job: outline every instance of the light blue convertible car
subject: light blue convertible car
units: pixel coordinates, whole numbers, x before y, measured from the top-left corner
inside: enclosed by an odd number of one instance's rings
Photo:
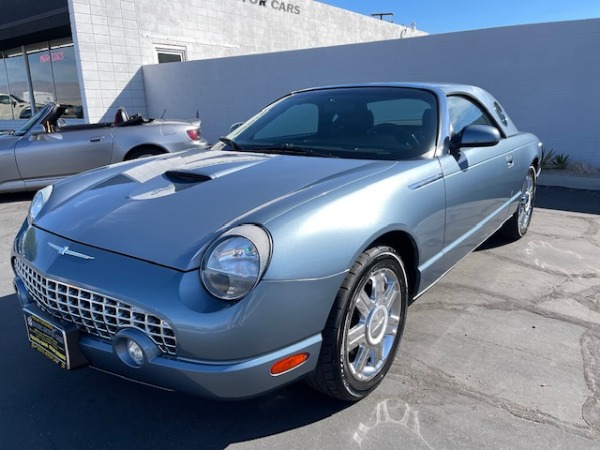
[[[32,347],[66,369],[90,366],[155,386],[223,399],[252,397],[300,379],[326,394],[348,402],[363,398],[379,385],[393,363],[404,328],[408,305],[497,230],[514,240],[526,234],[532,214],[537,176],[540,172],[541,144],[534,135],[519,131],[497,101],[481,88],[459,85],[388,83],[317,88],[294,92],[269,105],[208,150],[196,150],[131,161],[84,173],[38,191],[15,242],[12,257],[14,284],[25,315],[27,335]]]

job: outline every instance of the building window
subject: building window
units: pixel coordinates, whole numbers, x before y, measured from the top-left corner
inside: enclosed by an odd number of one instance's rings
[[[37,109],[48,103],[56,100],[54,92],[54,84],[50,56],[47,42],[45,43],[26,47],[26,52],[29,66],[34,102]],[[31,102],[29,91],[23,93],[23,97],[27,102]],[[31,116],[31,112],[29,109],[29,116]]]
[[[0,120],[27,119],[38,109],[50,102],[55,102],[72,105],[73,117],[83,118],[81,95],[75,60],[75,53],[71,38],[41,43],[17,49],[0,52]]]
[[[72,43],[68,40],[64,39],[50,42],[51,65],[53,73],[55,91],[55,95],[58,102],[75,106],[72,110],[78,118],[82,118],[82,102],[75,57],[75,51]]]
[[[159,64],[165,63],[186,61],[187,60],[185,47],[168,45],[155,45],[155,49],[157,60]]]
[[[7,72],[3,60],[1,60],[0,69],[0,120],[13,120],[13,104],[16,104],[17,100],[12,98],[9,93],[8,85]]]
[[[27,114],[23,112],[29,107],[29,103],[23,98],[28,94],[27,73],[25,67],[25,62],[22,51],[17,49],[5,52],[3,61],[8,81],[8,92],[5,93],[11,98],[11,108],[6,114],[6,119],[19,119],[21,114]]]

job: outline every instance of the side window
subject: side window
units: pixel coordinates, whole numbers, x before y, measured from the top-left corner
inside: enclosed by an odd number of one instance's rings
[[[487,125],[496,126],[492,121],[484,110],[468,98],[459,96],[452,96],[447,98],[448,102],[450,121],[453,134],[456,134],[462,131],[466,126],[473,125]]]
[[[317,132],[318,128],[318,107],[314,104],[307,103],[295,105],[285,111],[269,123],[254,135],[254,139],[267,139],[292,136],[295,135],[313,134]]]

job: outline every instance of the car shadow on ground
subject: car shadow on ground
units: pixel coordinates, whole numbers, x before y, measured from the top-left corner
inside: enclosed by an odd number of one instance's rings
[[[246,442],[306,426],[337,413],[351,405],[316,393],[301,382],[255,399],[232,402],[219,402],[173,392],[169,392],[138,384],[92,369],[84,369],[66,372],[29,347],[19,304],[15,295],[0,297],[0,336],[3,363],[0,394],[0,421],[3,425],[2,442],[8,448],[224,448],[233,443]]]
[[[536,191],[535,208],[548,209],[591,214],[600,214],[600,191],[585,190],[556,187],[552,187],[538,186]],[[489,238],[478,247],[475,251],[488,250],[503,246],[513,242],[500,233],[496,233]]]
[[[595,214],[600,214],[600,191],[573,189],[558,187],[554,187],[538,186],[536,192],[535,206],[538,208],[560,210],[580,213]]]
[[[31,201],[36,192],[20,192],[18,193],[8,193],[0,194],[0,204],[27,201]]]

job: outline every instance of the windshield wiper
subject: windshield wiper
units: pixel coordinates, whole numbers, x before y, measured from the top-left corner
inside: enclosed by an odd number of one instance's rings
[[[326,157],[330,157],[334,158],[337,157],[330,152],[326,150],[320,149],[315,149],[308,147],[296,146],[293,144],[281,144],[283,145],[278,145],[262,147],[255,147],[251,150],[258,152],[267,153],[290,154],[308,156]]]
[[[237,142],[236,143],[233,139],[222,136],[220,138],[219,136],[219,141],[231,146],[234,149],[240,151],[244,151],[244,147],[243,149]]]

